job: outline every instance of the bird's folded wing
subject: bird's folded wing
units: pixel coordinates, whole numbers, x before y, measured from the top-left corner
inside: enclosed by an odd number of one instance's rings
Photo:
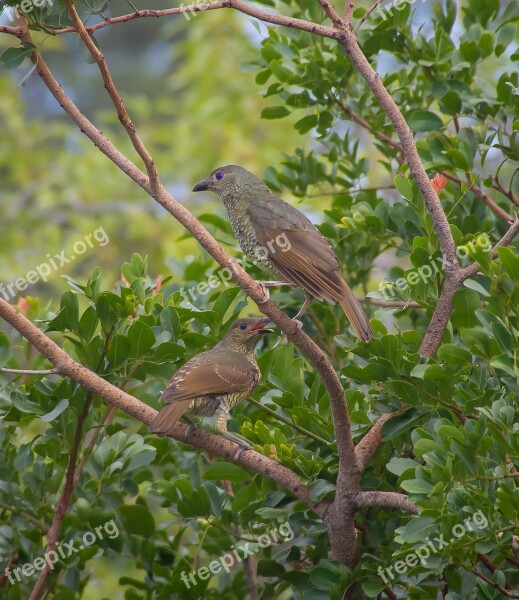
[[[287,219],[265,219],[267,211],[266,207],[254,204],[249,207],[249,212],[258,242],[268,251],[268,258],[281,274],[285,276],[289,281],[298,285],[315,297],[335,301],[342,297],[343,284],[337,259],[332,249],[317,229],[306,218],[289,226]],[[283,234],[288,242],[281,245],[276,245],[276,239]],[[286,224],[286,228],[274,226],[274,222]],[[302,213],[297,212],[298,216],[303,217]]]
[[[236,358],[244,358],[240,355],[234,358],[233,353],[212,353],[212,356],[199,360],[199,356],[191,360],[178,370],[161,396],[161,400],[166,403],[189,400],[199,397],[230,393],[248,390],[257,376],[257,372],[252,364],[250,365],[241,359],[238,363]]]

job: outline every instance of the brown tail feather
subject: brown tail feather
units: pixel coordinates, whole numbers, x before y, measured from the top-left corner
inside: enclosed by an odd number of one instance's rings
[[[338,300],[342,308],[359,338],[363,341],[369,341],[374,335],[374,334],[369,321],[359,301],[355,296],[347,284],[343,281],[343,298]]]
[[[151,432],[161,436],[168,435],[171,431],[182,415],[188,408],[191,401],[179,401],[168,404],[160,411],[152,423],[150,427]]]

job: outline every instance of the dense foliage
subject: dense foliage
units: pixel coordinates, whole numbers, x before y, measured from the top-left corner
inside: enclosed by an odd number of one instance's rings
[[[519,81],[511,63],[517,59],[518,4],[488,0],[448,1],[428,4],[404,4],[383,15],[376,10],[359,30],[359,43],[414,131],[420,156],[431,179],[440,171],[451,177],[440,195],[463,266],[476,260],[480,271],[456,293],[451,321],[436,355],[425,359],[418,350],[442,287],[442,260],[431,217],[409,172],[389,121],[336,42],[299,31],[259,25],[256,33],[243,18],[221,11],[209,11],[164,34],[184,55],[179,77],[167,76],[168,91],[130,93],[128,104],[160,166],[179,193],[226,159],[250,167],[257,147],[272,144],[261,152],[266,182],[309,214],[334,248],[349,282],[365,296],[377,339],[358,344],[339,308],[315,301],[303,320],[305,329],[326,352],[343,381],[355,441],[359,441],[381,414],[401,410],[384,425],[384,441],[362,477],[362,489],[403,492],[421,509],[418,516],[373,507],[357,514],[360,561],[353,570],[330,558],[327,530],[313,512],[270,480],[166,438],[151,436],[146,427],[108,406],[73,381],[54,375],[1,375],[0,400],[0,571],[32,562],[45,552],[45,538],[64,479],[79,415],[89,406],[80,458],[85,462],[59,540],[68,543],[111,522],[117,530],[54,564],[50,597],[59,600],[78,598],[247,598],[248,582],[242,561],[187,586],[183,575],[197,571],[249,541],[256,563],[261,598],[341,599],[346,588],[356,582],[373,599],[390,587],[400,598],[502,599],[501,586],[519,587],[517,544],[519,501],[513,467],[519,463],[517,404],[519,389],[519,254],[517,244],[499,249],[495,261],[489,251],[509,227],[494,205],[511,214],[518,208],[513,179],[519,160]],[[172,373],[190,357],[214,345],[237,315],[257,312],[212,260],[168,220],[145,207],[146,200],[66,123],[22,116],[9,94],[17,93],[7,75],[2,75],[0,112],[7,125],[0,155],[4,217],[2,238],[11,258],[5,284],[102,226],[111,243],[95,243],[64,280],[53,273],[50,288],[61,292],[60,300],[39,282],[41,300],[29,289],[12,301],[80,363],[154,407]],[[268,336],[257,352],[263,383],[234,412],[230,427],[254,443],[255,449],[297,472],[316,501],[333,497],[338,465],[329,401],[311,365],[280,337]],[[7,326],[0,335],[0,365],[24,370],[53,367]],[[222,209],[192,209],[219,241],[241,258]],[[308,0],[263,3],[285,14],[324,23],[322,7]],[[208,146],[194,144],[192,135],[217,120],[225,156],[213,148],[194,165],[188,163]],[[221,90],[219,79],[206,62],[222,42],[230,45],[219,73],[225,80],[245,57],[240,82]],[[197,124],[175,119],[171,89],[197,108]],[[14,583],[3,580],[2,595],[9,600],[27,599],[35,576]],[[271,295],[292,316],[303,301],[303,293],[285,288]],[[47,29],[68,24],[57,3],[44,17]],[[57,74],[67,59],[65,41],[51,39]],[[16,66],[23,50],[17,46],[0,57],[4,66]],[[117,117],[104,106],[93,115],[112,130]],[[120,210],[103,212],[99,199],[121,199]],[[78,214],[68,200],[77,197],[96,214]],[[220,276],[218,287],[197,288],[212,275]],[[28,79],[28,88],[44,94],[41,84]],[[243,53],[233,56],[229,33]],[[73,151],[60,147],[70,135]],[[248,265],[249,273],[261,279],[261,271]],[[33,154],[35,147],[46,145],[50,151]],[[370,306],[369,297],[388,304]],[[98,39],[110,39],[111,26]],[[358,20],[367,4],[353,13]],[[179,173],[168,170],[172,159]]]

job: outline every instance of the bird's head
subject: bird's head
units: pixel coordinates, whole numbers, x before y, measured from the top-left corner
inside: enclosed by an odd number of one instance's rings
[[[265,327],[271,320],[267,317],[262,318],[258,317],[252,318],[243,318],[238,320],[233,323],[227,332],[223,341],[226,346],[230,346],[236,349],[253,349],[261,337],[266,334],[274,331]]]
[[[218,194],[222,200],[232,197],[241,191],[252,187],[266,188],[265,184],[252,173],[241,167],[236,165],[227,165],[216,169],[207,177],[195,185],[192,191],[194,192],[210,190]]]

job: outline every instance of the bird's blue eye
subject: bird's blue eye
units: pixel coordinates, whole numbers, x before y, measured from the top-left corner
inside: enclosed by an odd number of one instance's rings
[[[223,179],[224,175],[225,174],[221,172],[217,172],[216,175],[216,179],[219,181]]]
[[[239,326],[241,330],[243,330],[247,329],[247,324],[243,322],[239,324]]]

